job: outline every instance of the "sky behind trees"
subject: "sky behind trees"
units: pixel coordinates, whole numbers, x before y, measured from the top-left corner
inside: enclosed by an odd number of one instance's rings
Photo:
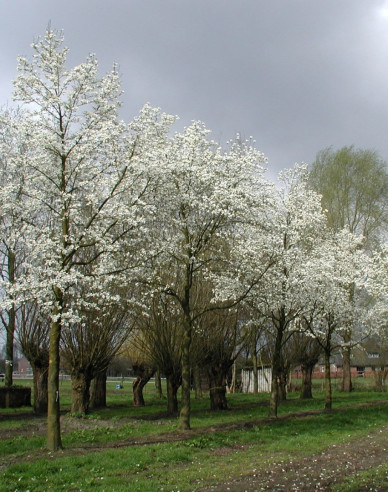
[[[337,148],[347,145],[377,150],[383,159],[388,160],[388,140],[386,136],[388,125],[388,2],[383,0],[329,0],[318,2],[306,0],[73,0],[60,4],[47,0],[2,0],[0,20],[0,65],[0,104],[4,105],[12,99],[12,81],[16,76],[16,56],[31,54],[30,44],[36,36],[42,35],[50,22],[53,29],[63,29],[72,65],[82,62],[90,52],[96,53],[102,72],[108,71],[114,61],[118,63],[124,90],[122,116],[128,122],[146,102],[180,118],[178,129],[197,119],[202,120],[212,132],[212,137],[223,144],[239,132],[246,138],[253,136],[259,149],[269,158],[268,167],[272,175],[296,162],[312,162],[320,149],[332,145]]]

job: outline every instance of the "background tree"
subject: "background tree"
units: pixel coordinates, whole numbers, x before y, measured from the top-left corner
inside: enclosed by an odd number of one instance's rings
[[[373,245],[373,242],[379,239],[387,224],[388,200],[388,173],[386,164],[374,150],[355,149],[353,145],[336,150],[331,147],[321,150],[317,155],[316,159],[310,168],[309,183],[316,191],[322,195],[322,205],[327,214],[329,227],[338,230],[347,227],[350,232],[360,234],[367,239],[367,246]]]
[[[137,349],[145,354],[147,359],[151,362],[151,366],[156,368],[166,377],[167,387],[167,410],[169,414],[174,415],[178,413],[178,402],[177,393],[182,381],[182,315],[169,295],[162,293],[154,295],[150,300],[147,312],[137,318],[137,326],[140,336],[133,337],[132,342]]]
[[[136,379],[133,382],[133,405],[136,407],[140,407],[145,406],[145,401],[143,393],[144,388],[156,372],[156,367],[153,361],[153,356],[149,354],[149,350],[144,350],[146,344],[141,341],[143,334],[140,330],[136,329],[132,332],[130,337],[121,349],[120,354],[125,356],[131,363],[132,369]]]
[[[114,301],[113,292],[107,297],[107,290],[116,287],[104,282],[101,287],[101,295],[96,295],[93,304],[87,292],[82,292],[79,286],[76,292],[79,301],[72,301],[72,309],[75,310],[78,304],[80,323],[67,323],[63,328],[61,343],[61,356],[71,375],[72,387],[71,413],[88,413],[90,400],[90,385],[92,380],[105,372],[110,363],[130,334],[133,327],[133,320],[124,297],[120,296]],[[89,302],[85,305],[82,301],[87,298]],[[115,288],[116,293],[120,292]]]
[[[244,337],[243,338],[245,347],[243,349],[248,357],[249,356],[252,364],[253,376],[253,394],[258,395],[259,391],[258,380],[258,374],[260,358],[260,355],[267,342],[265,338],[265,334],[267,319],[257,311],[257,305],[254,300],[252,305],[251,299],[247,298],[239,309],[239,320]]]
[[[364,247],[368,249],[374,248],[386,231],[388,207],[388,173],[386,164],[374,150],[355,149],[353,145],[336,150],[330,147],[320,151],[311,167],[310,184],[316,191],[322,195],[322,206],[327,211],[328,225],[335,230],[340,230],[347,226],[350,232],[360,234],[365,237]],[[352,387],[350,365],[352,329],[350,325],[348,330],[343,332],[345,346],[343,352],[343,375],[342,390],[351,391]]]
[[[206,371],[208,378],[209,386],[210,406],[211,410],[226,410],[228,407],[226,395],[227,378],[234,361],[237,357],[239,353],[238,346],[242,347],[242,337],[240,331],[238,315],[238,310],[235,308],[232,309],[214,310],[203,315],[194,329],[193,343],[196,347],[197,358],[196,363]]]
[[[380,350],[379,367],[375,368],[374,373],[376,389],[380,390],[385,388],[385,381],[388,375],[388,372],[386,367],[387,363],[388,343],[388,327],[387,323],[388,313],[388,244],[384,241],[379,249],[375,251],[371,257],[368,270],[367,289],[373,300],[373,304],[370,311],[371,322],[374,328],[374,336],[371,341],[376,343],[377,342]]]
[[[18,126],[24,114],[18,109],[5,109],[0,112],[0,178],[1,184],[0,199],[0,274],[1,296],[4,308],[0,310],[0,318],[6,333],[5,368],[5,386],[10,387],[13,382],[14,360],[14,341],[16,326],[17,306],[14,290],[17,279],[21,272],[21,265],[25,252],[25,243],[23,235],[23,215],[22,211],[25,174],[23,167],[23,159],[27,158],[27,150]]]
[[[295,332],[290,340],[291,350],[293,355],[293,359],[296,364],[300,365],[301,375],[301,380],[300,399],[309,399],[313,398],[312,389],[312,376],[314,368],[318,362],[322,352],[322,348],[316,339],[306,334],[304,329],[301,327],[301,331]]]
[[[23,304],[19,310],[17,318],[18,322],[17,334],[23,355],[27,358],[31,366],[33,374],[33,406],[35,414],[47,414],[48,400],[48,378],[49,356],[49,336],[50,320],[48,315],[43,312],[36,303],[30,303],[28,304]]]

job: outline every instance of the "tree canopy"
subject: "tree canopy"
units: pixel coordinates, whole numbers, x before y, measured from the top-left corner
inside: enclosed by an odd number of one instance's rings
[[[335,151],[331,146],[318,152],[315,162],[312,164],[309,181],[312,188],[322,195],[322,206],[326,210],[329,226],[338,229],[348,227],[351,232],[361,234],[371,242],[375,241],[382,229],[387,223],[388,215],[388,174],[387,165],[375,151],[366,149],[358,149],[353,146],[346,146]]]

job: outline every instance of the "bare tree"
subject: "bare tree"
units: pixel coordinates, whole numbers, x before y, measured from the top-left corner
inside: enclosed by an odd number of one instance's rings
[[[90,385],[92,380],[105,372],[109,364],[128,337],[133,327],[133,321],[124,299],[120,303],[104,300],[104,306],[93,307],[94,303],[89,301],[89,305],[85,305],[81,302],[79,309],[80,322],[67,324],[62,330],[61,354],[65,363],[69,367],[72,381],[72,401],[71,412],[76,413],[88,413],[90,397]],[[81,300],[86,297],[86,293],[79,292]],[[96,304],[102,301],[95,299]]]
[[[134,346],[146,355],[152,366],[158,369],[166,377],[167,385],[167,407],[168,413],[173,415],[178,412],[178,405],[177,392],[181,384],[182,378],[182,332],[182,317],[181,312],[177,311],[174,303],[170,296],[161,293],[154,296],[150,303],[147,315],[138,318],[138,326],[141,336],[135,337],[133,341]]]
[[[18,313],[18,326],[17,333],[22,352],[29,362],[32,368],[33,374],[33,406],[35,414],[46,414],[48,402],[48,378],[49,356],[49,335],[50,321],[48,316],[44,314],[36,303],[29,303],[22,306]]]
[[[322,348],[317,339],[313,338],[312,336],[302,332],[295,332],[290,341],[293,358],[296,364],[300,364],[302,379],[302,383],[300,393],[300,399],[309,399],[313,398],[312,391],[312,374],[315,366],[318,362],[319,358],[322,353]]]

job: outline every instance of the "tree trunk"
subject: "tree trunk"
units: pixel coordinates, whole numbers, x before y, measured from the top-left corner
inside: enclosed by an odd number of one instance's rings
[[[6,327],[6,333],[5,376],[5,387],[11,387],[13,383],[14,357],[14,339],[15,327],[16,315],[14,305],[8,311],[8,323]],[[15,254],[11,251],[9,251],[7,260],[8,264],[8,279],[10,284],[14,284],[15,280]]]
[[[312,364],[304,363],[305,364],[301,364],[302,382],[301,390],[300,395],[300,399],[311,399],[313,398],[312,393],[312,375],[315,364],[316,363]]]
[[[48,406],[48,366],[43,366],[40,364],[35,364],[31,363],[32,368],[33,372],[33,380],[34,402],[33,407],[35,415],[46,415]]]
[[[269,417],[277,417],[278,406],[279,398],[279,393],[278,395],[280,381],[282,370],[282,355],[281,355],[283,336],[283,323],[279,322],[279,327],[277,328],[276,335],[275,345],[272,360],[272,370],[271,387],[271,391],[269,405]]]
[[[160,371],[158,369],[155,374],[155,385],[156,393],[158,398],[162,398],[163,397],[162,386]]]
[[[385,390],[385,382],[388,374],[388,370],[383,367],[379,368],[375,367],[377,368],[373,368],[373,372],[375,383],[375,390],[379,392],[384,392]]]
[[[343,359],[343,364],[342,387],[342,391],[347,392],[352,392],[353,388],[351,376],[351,347],[345,347],[342,353]],[[349,341],[350,337],[348,336],[344,337],[345,341]]]
[[[75,414],[84,414],[88,413],[90,398],[90,385],[91,379],[89,374],[85,371],[74,371],[71,376],[72,387],[71,408],[71,412]]]
[[[60,409],[59,386],[59,366],[60,360],[59,347],[61,331],[61,322],[60,320],[63,296],[59,289],[56,289],[56,300],[53,311],[53,320],[50,327],[49,359],[48,382],[48,407],[47,430],[47,448],[51,451],[56,451],[63,448],[62,447],[60,424]]]
[[[183,326],[182,353],[182,389],[181,408],[179,422],[179,428],[185,430],[190,429],[190,421],[191,405],[190,398],[191,380],[190,351],[192,336],[191,324],[188,313],[185,313],[185,318]]]
[[[106,390],[107,370],[100,372],[93,378],[91,386],[91,390],[90,407],[94,409],[102,408],[106,408],[107,404],[106,403]]]
[[[174,380],[174,378],[170,376],[166,376],[167,382],[167,410],[170,415],[177,415],[178,413],[178,404],[177,393],[179,386]]]
[[[141,376],[137,376],[133,383],[133,405],[136,407],[140,407],[145,406],[145,402],[143,393],[143,389],[149,380],[151,378],[142,378]]]
[[[277,365],[277,361],[273,359],[272,370],[271,385],[271,389],[269,405],[269,417],[277,417],[278,405],[278,396],[279,380],[280,378],[279,373],[279,369]]]
[[[383,382],[382,373],[381,369],[375,368],[373,368],[373,373],[375,384],[374,386],[376,391],[378,392],[382,392],[383,390]]]
[[[252,354],[253,372],[253,393],[254,395],[258,395],[258,359],[256,349],[256,341],[255,341]]]
[[[237,385],[237,381],[236,372],[237,372],[236,361],[234,360],[232,367],[232,377],[230,386],[229,391],[231,393],[236,393],[238,390]]]
[[[219,366],[210,368],[208,373],[209,377],[210,395],[210,404],[211,410],[225,410],[229,407],[227,406],[226,391],[226,374],[222,367]]]
[[[196,365],[193,370],[194,385],[195,393],[195,398],[198,399],[202,399],[203,396],[202,391],[201,373],[200,369],[198,365]]]
[[[331,351],[329,350],[325,350],[325,411],[329,413],[332,409],[332,388],[331,381],[330,360],[330,355]]]
[[[284,367],[283,363],[282,365],[280,375],[278,382],[279,385],[278,390],[278,397],[279,401],[286,401],[287,399],[287,394],[288,374],[288,368]]]
[[[145,406],[145,403],[143,394],[143,390],[145,386],[154,374],[156,370],[151,366],[145,363],[139,362],[141,363],[133,363],[132,367],[136,376],[136,378],[133,383],[133,405],[137,407],[141,406]]]

